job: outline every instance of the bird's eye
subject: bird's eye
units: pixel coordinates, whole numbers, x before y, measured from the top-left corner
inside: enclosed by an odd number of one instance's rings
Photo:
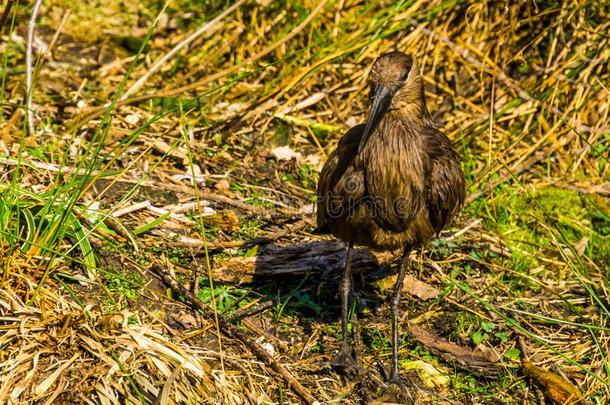
[[[372,99],[373,99],[377,89],[377,84],[375,83],[370,83],[370,91],[369,98]]]
[[[402,70],[399,81],[402,83],[404,83],[407,79],[409,75],[411,69],[411,65],[408,65]]]

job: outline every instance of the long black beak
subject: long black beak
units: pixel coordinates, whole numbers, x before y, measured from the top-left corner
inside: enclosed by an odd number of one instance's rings
[[[387,111],[391,103],[392,98],[395,92],[393,88],[378,84],[375,92],[373,96],[373,103],[367,119],[363,135],[359,144],[359,152],[361,151],[371,135],[372,134]]]

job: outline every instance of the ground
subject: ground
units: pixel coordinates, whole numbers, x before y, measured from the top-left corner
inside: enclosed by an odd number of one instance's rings
[[[609,7],[602,2],[470,2],[455,0],[380,2],[335,1],[211,1],[73,2],[57,0],[42,1],[32,41],[27,38],[34,2],[1,2],[2,69],[0,131],[0,403],[299,403],[314,399],[323,403],[399,402],[434,403],[607,403],[610,399],[609,331],[610,195],[610,82]],[[345,375],[328,365],[340,342],[338,283],[344,246],[313,231],[316,175],[344,132],[366,118],[368,102],[367,72],[376,57],[394,48],[412,54],[423,74],[429,111],[460,153],[469,193],[462,215],[423,251],[414,252],[401,306],[400,364],[410,395],[394,392],[384,385],[390,360],[388,300],[399,252],[357,252],[356,302],[350,327],[360,338],[361,374]],[[29,93],[26,53],[31,46],[33,79]],[[154,64],[179,44],[185,45],[157,68]],[[192,41],[188,37],[212,20]],[[27,115],[27,94],[33,106]]]

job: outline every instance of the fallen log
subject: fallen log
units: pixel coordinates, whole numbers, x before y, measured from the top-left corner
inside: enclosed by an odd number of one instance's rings
[[[344,242],[336,240],[325,240],[286,246],[267,245],[262,247],[255,257],[235,257],[223,260],[212,272],[214,279],[221,282],[241,284],[248,283],[261,279],[276,277],[302,275],[310,272],[321,273],[340,272],[345,263],[346,249]],[[378,267],[378,259],[372,254],[362,249],[355,249],[352,253],[352,269],[354,273],[373,270]]]

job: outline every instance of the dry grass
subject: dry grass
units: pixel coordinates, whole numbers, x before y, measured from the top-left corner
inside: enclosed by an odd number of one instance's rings
[[[517,362],[523,355],[575,384],[590,403],[603,404],[610,400],[608,263],[610,259],[610,107],[610,8],[602,2],[522,2],[406,1],[371,5],[349,0],[333,2],[246,2],[158,69],[137,92],[105,112],[124,79],[127,90],[176,44],[224,9],[223,2],[174,1],[160,17],[141,56],[135,56],[163,6],[158,2],[69,2],[61,0],[44,3],[34,45],[40,52],[33,94],[36,133],[25,136],[23,111],[25,86],[24,52],[29,5],[15,5],[2,31],[2,114],[0,118],[0,263],[3,277],[0,293],[0,403],[103,403],[300,402],[299,397],[241,344],[216,330],[214,319],[202,318],[185,306],[148,270],[150,263],[162,263],[181,282],[226,315],[281,295],[280,304],[239,324],[242,329],[267,347],[322,402],[355,402],[376,397],[382,376],[375,370],[389,361],[388,330],[383,304],[368,288],[361,291],[365,365],[372,370],[369,384],[347,381],[322,365],[336,347],[336,305],[333,275],[314,275],[244,286],[212,285],[206,275],[225,258],[257,255],[252,247],[241,249],[241,241],[268,235],[280,246],[314,239],[308,226],[286,233],[312,202],[317,172],[345,129],[364,120],[367,106],[366,72],[377,55],[395,48],[414,54],[424,74],[428,107],[461,153],[469,183],[469,203],[457,224],[433,245],[420,267],[420,277],[442,292],[440,298],[427,303],[408,298],[402,303],[419,325],[465,347],[478,347],[495,354],[505,369],[496,377],[453,368],[405,335],[401,353],[402,360],[424,359],[451,376],[451,385],[426,391],[421,398],[435,403],[535,403],[541,395],[537,384],[525,377]],[[285,162],[273,158],[271,149],[286,145],[302,157]]]

